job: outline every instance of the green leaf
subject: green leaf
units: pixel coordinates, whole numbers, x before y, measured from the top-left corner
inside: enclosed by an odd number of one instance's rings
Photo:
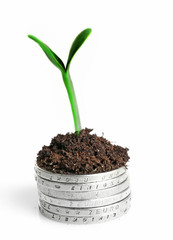
[[[90,34],[91,34],[92,30],[93,29],[88,28],[84,30],[77,36],[72,44],[72,46],[71,46],[67,62],[66,69],[66,71],[69,67],[72,59],[77,51],[85,41]]]
[[[28,35],[28,37],[32,39],[34,41],[39,44],[39,45],[42,49],[50,61],[57,67],[58,67],[61,72],[63,71],[63,72],[65,71],[65,67],[64,64],[60,58],[45,44],[37,38],[36,37],[32,35]]]

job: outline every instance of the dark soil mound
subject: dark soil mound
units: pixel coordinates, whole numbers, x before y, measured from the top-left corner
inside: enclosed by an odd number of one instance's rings
[[[122,166],[126,166],[126,164],[129,159],[128,153],[128,148],[124,148],[112,144],[107,140],[94,134],[90,134],[91,129],[83,129],[78,136],[76,133],[68,133],[65,135],[59,134],[52,139],[50,146],[43,146],[42,150],[38,153],[37,162],[39,167],[54,173],[73,174],[90,174],[97,173],[114,170]]]

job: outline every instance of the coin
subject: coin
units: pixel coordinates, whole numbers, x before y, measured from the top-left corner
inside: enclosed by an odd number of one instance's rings
[[[56,189],[52,189],[42,185],[38,183],[38,190],[48,196],[60,199],[75,200],[83,200],[101,198],[108,197],[114,195],[123,191],[129,187],[129,184],[128,177],[125,181],[120,184],[110,188],[99,190],[90,191],[80,192],[72,191],[74,192],[68,191],[60,191]]]
[[[39,202],[40,206],[46,210],[52,213],[55,213],[60,215],[69,216],[78,216],[76,217],[85,216],[91,217],[96,216],[98,216],[111,213],[117,211],[117,210],[121,211],[123,209],[129,204],[130,204],[131,198],[131,194],[124,199],[116,203],[100,207],[86,208],[72,208],[62,207],[50,204],[41,199]]]
[[[115,203],[127,197],[130,193],[130,189],[128,186],[128,188],[121,192],[122,193],[115,194],[115,195],[103,198],[86,200],[72,200],[60,199],[48,196],[44,194],[38,190],[39,195],[40,199],[45,201],[48,203],[59,206],[77,208],[97,207],[106,205]]]
[[[42,169],[37,166],[37,163],[35,166],[35,171],[38,176],[44,179],[50,180],[51,181],[69,183],[89,183],[103,181],[115,178],[116,177],[117,177],[127,171],[125,167],[121,167],[119,168],[108,172],[91,174],[87,175],[72,175],[52,173],[48,171]]]
[[[102,215],[96,216],[92,216],[88,217],[84,216],[79,217],[75,216],[66,216],[58,214],[52,213],[46,210],[40,206],[39,205],[39,209],[41,213],[41,214],[48,218],[52,219],[59,222],[67,223],[82,224],[97,223],[104,222],[115,219],[116,218],[120,217],[126,213],[129,210],[130,206],[131,205],[128,205],[123,208],[124,209],[114,211],[114,212]]]
[[[92,183],[68,183],[56,182],[48,180],[46,180],[38,176],[37,175],[36,180],[40,185],[53,189],[55,189],[63,191],[70,191],[72,192],[77,191],[81,192],[86,191],[91,191],[105,189],[116,186],[117,185],[121,183],[127,179],[127,173],[125,172],[117,177],[103,181]]]

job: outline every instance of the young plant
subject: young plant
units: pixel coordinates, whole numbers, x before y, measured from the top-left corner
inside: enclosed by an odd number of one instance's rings
[[[64,83],[67,91],[71,106],[74,121],[75,131],[77,133],[79,133],[81,129],[81,125],[78,107],[75,93],[74,89],[69,70],[71,62],[75,54],[90,34],[92,30],[89,28],[84,30],[77,36],[73,42],[69,52],[68,58],[66,66],[65,66],[63,62],[47,45],[34,36],[32,35],[28,35],[28,37],[35,41],[42,49],[50,61],[61,71],[63,80]]]

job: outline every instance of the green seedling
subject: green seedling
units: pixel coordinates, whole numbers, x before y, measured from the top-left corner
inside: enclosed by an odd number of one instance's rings
[[[74,89],[69,70],[71,62],[75,54],[90,34],[92,30],[89,28],[84,30],[77,36],[73,42],[69,52],[68,58],[66,66],[65,66],[63,62],[47,45],[34,36],[32,35],[28,35],[28,37],[35,41],[42,49],[50,61],[61,71],[62,75],[63,81],[65,85],[68,95],[71,106],[74,121],[75,131],[76,133],[80,133],[81,129],[81,125],[79,112],[75,93]]]

